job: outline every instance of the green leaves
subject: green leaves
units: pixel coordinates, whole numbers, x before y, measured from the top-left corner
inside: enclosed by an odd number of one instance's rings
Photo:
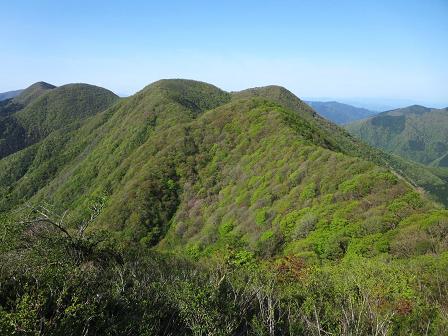
[[[401,334],[420,334],[428,330],[435,334],[444,334],[447,325],[443,305],[447,298],[448,275],[446,269],[448,258],[431,255],[409,260],[383,260],[379,258],[363,258],[354,254],[339,263],[313,266],[305,258],[289,256],[259,263],[251,251],[240,249],[228,254],[225,260],[211,259],[195,263],[179,257],[157,254],[141,246],[120,251],[112,240],[109,249],[95,247],[80,263],[67,248],[72,243],[67,236],[59,236],[57,240],[45,239],[37,243],[43,253],[38,253],[32,245],[29,254],[24,254],[19,245],[10,245],[8,253],[2,252],[0,259],[0,332],[7,334],[37,334],[43,329],[50,334],[94,334],[135,334],[232,335],[237,332],[243,335],[258,333],[279,335],[316,332],[316,328],[332,334],[351,333],[369,334],[379,330]],[[267,230],[260,240],[266,242],[275,238],[275,232]]]
[[[385,164],[379,153],[357,142],[342,130],[322,119],[286,90],[276,87],[250,90],[233,96],[207,84],[187,81],[160,81],[91,118],[49,134],[44,140],[0,161],[0,201],[3,236],[0,251],[0,327],[7,331],[19,331],[22,325],[33,334],[39,333],[40,323],[54,334],[236,334],[385,334],[390,333],[407,334],[414,329],[424,334],[428,322],[443,334],[444,309],[446,273],[438,256],[447,250],[445,213],[388,170],[373,163]],[[49,225],[21,226],[13,222],[25,212],[21,206],[28,202],[35,204],[53,203],[56,223],[65,222],[64,231],[54,225]],[[438,279],[429,277],[435,269]],[[419,323],[418,312],[425,320]]]

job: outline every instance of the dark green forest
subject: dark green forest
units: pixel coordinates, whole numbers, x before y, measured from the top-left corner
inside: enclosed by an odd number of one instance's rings
[[[85,84],[70,84],[58,88],[39,82],[16,97],[0,103],[0,334],[12,335],[448,335],[448,176],[443,169],[421,165],[371,147],[321,116],[283,87],[270,86],[229,93],[207,83],[179,79],[154,82],[129,98],[119,98],[108,90]]]

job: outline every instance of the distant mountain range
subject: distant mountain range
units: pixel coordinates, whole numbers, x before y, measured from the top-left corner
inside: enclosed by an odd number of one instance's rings
[[[11,91],[0,93],[0,101],[2,101],[8,99],[13,98],[19,95],[23,90],[14,90],[16,91]]]
[[[323,102],[317,101],[304,101],[309,105],[322,116],[338,124],[344,124],[358,120],[362,119],[375,114],[379,112],[377,112],[362,108],[334,101]]]
[[[328,102],[336,101],[342,103],[377,112],[387,111],[413,105],[432,106],[436,108],[443,108],[447,106],[446,102],[440,101],[436,101],[418,100],[398,98],[362,97],[319,97],[316,96],[312,97],[302,97],[305,101]]]

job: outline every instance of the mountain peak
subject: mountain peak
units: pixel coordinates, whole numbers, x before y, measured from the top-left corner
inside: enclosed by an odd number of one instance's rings
[[[382,112],[388,114],[386,113],[394,112],[392,113],[398,112],[404,114],[415,113],[420,114],[431,111],[433,109],[420,105],[416,104],[405,107],[396,109],[390,111]]]
[[[179,93],[183,92],[183,93],[187,92],[196,91],[200,90],[213,91],[217,93],[221,93],[226,92],[219,88],[209,83],[201,81],[189,79],[175,78],[170,79],[162,79],[154,82],[146,86],[141,92],[143,92],[151,88],[159,88]]]
[[[230,94],[211,84],[199,81],[187,79],[162,79],[148,85],[131,98],[149,106],[156,100],[164,101],[167,99],[177,103],[196,115],[206,110],[214,108],[230,101]]]
[[[15,115],[28,130],[32,130],[41,137],[51,131],[64,126],[71,122],[91,116],[105,109],[119,98],[114,93],[104,88],[88,84],[80,83],[69,84],[58,87],[42,82],[33,84],[35,90],[30,90],[31,94],[40,93],[38,97],[22,110]],[[95,104],[91,103],[95,100]]]
[[[299,98],[295,96],[292,92],[285,88],[285,87],[277,85],[269,85],[267,86],[255,87],[232,93],[236,96],[255,96],[270,97],[274,97],[287,96],[292,97],[296,100],[300,100]]]
[[[42,81],[33,84],[21,92],[21,94],[14,98],[14,102],[25,106],[48,91],[53,89],[57,87],[53,85]]]
[[[26,89],[30,89],[32,88],[37,89],[35,88],[51,89],[55,88],[57,87],[49,83],[42,81],[40,81],[33,84]]]
[[[367,119],[347,125],[347,129],[354,135],[360,138],[371,145],[404,158],[418,163],[435,167],[446,167],[444,158],[448,151],[448,143],[446,136],[448,129],[448,116],[445,110],[430,108],[419,105],[412,105],[407,107],[384,112],[377,115],[369,119]],[[440,193],[443,195],[445,204],[448,200],[448,192],[442,187]]]
[[[431,110],[431,108],[416,104],[409,106],[408,109],[413,110],[419,110],[417,111],[423,110],[427,111]]]
[[[237,92],[232,93],[234,99],[248,98],[253,97],[260,97],[277,103],[291,110],[299,111],[302,116],[306,118],[312,117],[316,117],[317,113],[303,101],[287,89],[281,86],[275,85],[268,85],[270,86],[257,87],[251,88]]]

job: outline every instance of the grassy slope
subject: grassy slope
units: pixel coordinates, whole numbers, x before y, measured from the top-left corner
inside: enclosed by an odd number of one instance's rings
[[[194,256],[228,249],[263,256],[287,252],[303,254],[312,259],[338,259],[349,253],[371,256],[394,250],[394,242],[405,240],[405,244],[415,244],[407,236],[400,238],[402,230],[418,230],[425,225],[431,225],[446,214],[413,190],[409,185],[386,170],[359,157],[365,146],[347,135],[345,131],[315,114],[309,107],[283,88],[271,87],[237,93],[232,96],[208,84],[177,80],[155,82],[134,96],[87,120],[81,129],[69,128],[51,133],[45,140],[0,162],[0,185],[3,190],[0,206],[6,210],[29,199],[34,202],[49,201],[59,211],[71,209],[68,219],[74,224],[89,216],[89,206],[99,203],[105,206],[95,225],[114,231],[124,239],[152,245],[164,238],[159,248],[188,250]],[[415,253],[427,253],[425,247]]]

